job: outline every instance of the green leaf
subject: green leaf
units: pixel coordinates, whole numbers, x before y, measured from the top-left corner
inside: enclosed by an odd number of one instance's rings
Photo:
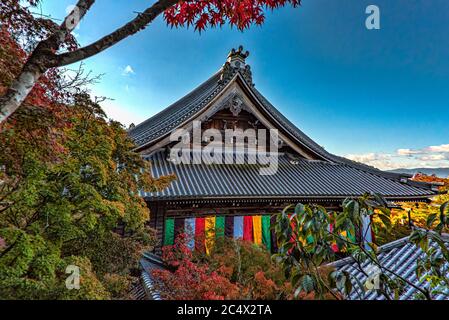
[[[365,203],[368,207],[377,208],[379,205],[380,204],[372,200],[368,199],[367,199],[364,201]]]
[[[444,203],[440,206],[440,221],[444,224],[448,223],[447,222],[446,215],[446,210],[448,209],[449,205],[449,201],[448,201]]]
[[[314,282],[313,278],[309,275],[304,275],[302,279],[302,285],[301,285],[306,292],[309,293],[313,291],[314,289]]]
[[[392,226],[390,217],[382,213],[378,213],[380,214],[378,215],[384,225],[387,229],[388,230],[390,230]]]
[[[301,280],[302,273],[297,270],[295,270],[291,278],[291,282],[293,287],[295,287],[298,285],[300,278]]]
[[[302,203],[298,203],[295,208],[294,213],[295,211],[295,214],[299,215],[303,215],[305,212],[305,207]]]
[[[373,195],[374,199],[378,202],[380,206],[386,208],[388,207],[388,203],[382,195],[378,193],[374,193]]]
[[[343,213],[345,212],[342,213],[338,215],[337,216],[335,226],[336,229],[340,228],[340,226],[344,223],[347,218],[347,213]]]
[[[424,237],[420,240],[419,245],[422,251],[427,252],[429,248],[429,239],[428,241],[427,237]]]
[[[437,213],[433,213],[429,215],[428,216],[426,222],[427,227],[429,227],[430,228],[436,219],[437,217]]]
[[[350,278],[350,274],[346,271],[343,271],[343,273],[345,276],[345,292],[348,296],[352,291],[352,283]]]

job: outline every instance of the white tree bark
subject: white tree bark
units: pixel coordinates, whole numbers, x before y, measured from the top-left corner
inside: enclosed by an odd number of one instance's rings
[[[59,47],[66,37],[76,26],[96,0],[79,0],[76,6],[77,16],[74,18],[74,10],[65,18],[59,29],[47,39],[38,44],[36,48],[25,65],[21,73],[15,80],[4,97],[0,98],[0,124],[4,121],[18,109],[39,79],[49,68],[55,68],[78,62],[95,55],[109,48],[127,37],[140,31],[168,8],[181,0],[160,0],[156,2],[135,18],[108,35],[89,45],[71,52],[63,53],[58,55],[54,53],[59,49]]]
[[[13,83],[7,93],[4,97],[0,98],[0,123],[6,120],[11,114],[15,112],[26,98],[38,80],[41,74],[30,72],[22,72],[19,76]]]
[[[41,41],[36,47],[25,64],[21,72],[15,79],[4,96],[0,98],[0,124],[7,120],[20,106],[25,100],[39,79],[49,68],[49,61],[57,55],[53,54],[58,50],[68,34],[71,33],[96,0],[79,0],[74,9],[66,17],[57,31],[49,36],[46,40]]]

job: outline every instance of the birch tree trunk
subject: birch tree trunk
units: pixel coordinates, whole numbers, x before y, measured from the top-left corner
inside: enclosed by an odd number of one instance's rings
[[[73,51],[60,54],[56,54],[61,45],[64,41],[69,33],[71,33],[90,8],[94,4],[95,0],[79,0],[73,11],[65,18],[58,31],[51,35],[48,39],[41,41],[33,52],[20,73],[15,79],[5,95],[0,98],[0,124],[8,119],[20,106],[24,101],[39,79],[48,69],[55,68],[78,62],[95,55],[109,48],[129,36],[134,34],[143,29],[165,10],[181,0],[159,0],[135,18],[113,32],[106,36],[85,47]]]
[[[71,12],[67,15],[62,23],[57,30],[46,39],[40,42],[36,47],[25,64],[20,74],[16,77],[4,96],[0,98],[0,124],[5,121],[19,108],[40,78],[50,67],[49,62],[55,58],[55,54],[67,37],[76,27],[84,16],[96,0],[79,0],[77,4]]]
[[[14,113],[25,99],[36,83],[42,74],[38,72],[27,71],[23,70],[19,76],[13,83],[7,92],[4,96],[0,98],[0,123],[6,120],[10,115]]]

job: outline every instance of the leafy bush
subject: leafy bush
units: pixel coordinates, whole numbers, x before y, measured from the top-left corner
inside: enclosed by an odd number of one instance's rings
[[[176,239],[175,245],[163,247],[163,260],[176,271],[160,270],[153,271],[153,276],[156,280],[156,284],[163,297],[167,299],[280,299],[291,298],[291,288],[281,268],[272,261],[270,254],[266,249],[259,247],[248,241],[225,239],[218,241],[214,249],[209,256],[199,252],[192,252],[185,244],[185,236],[181,235]]]
[[[103,283],[106,289],[109,293],[113,299],[128,299],[130,298],[129,294],[129,290],[132,283],[132,277],[128,275],[123,275],[111,273],[103,275]]]
[[[412,231],[410,224],[410,222],[415,226],[421,228],[427,228],[427,223],[429,216],[439,213],[439,207],[445,202],[449,201],[449,194],[442,194],[435,197],[434,198],[431,203],[401,203],[402,209],[391,209],[391,228],[386,228],[380,219],[375,216],[373,220],[373,226],[376,236],[376,244],[381,245],[408,236]],[[449,231],[446,228],[444,232]]]

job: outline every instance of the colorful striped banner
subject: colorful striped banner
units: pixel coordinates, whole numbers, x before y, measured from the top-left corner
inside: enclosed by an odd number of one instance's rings
[[[187,236],[187,247],[191,250],[193,250],[195,246],[195,225],[196,219],[194,218],[187,218],[189,219],[185,219],[185,233]]]
[[[189,249],[196,250],[210,254],[218,238],[228,237],[237,239],[239,238],[247,241],[251,241],[258,245],[264,245],[267,249],[272,251],[276,249],[274,237],[271,230],[272,218],[268,215],[250,215],[246,216],[211,216],[204,218],[166,218],[165,223],[163,245],[173,245],[178,235],[182,233],[186,234],[186,244]]]
[[[256,216],[252,216],[253,232],[253,239],[255,244],[260,245],[262,244],[262,225],[261,216],[257,215]]]
[[[199,252],[205,252],[205,218],[196,218],[195,225],[195,249]]]
[[[225,236],[225,217],[223,216],[217,216],[215,222],[215,234],[216,238],[223,237]]]
[[[261,219],[262,221],[262,243],[264,244],[268,251],[271,251],[271,234],[270,229],[271,225],[270,220],[270,216],[268,215],[263,215]]]
[[[253,220],[251,216],[244,216],[243,223],[243,240],[249,241],[253,241],[253,224],[252,222]]]
[[[225,236],[229,238],[233,238],[234,236],[234,217],[232,216],[226,216],[225,219]]]
[[[174,222],[175,224],[174,218],[167,218],[165,221],[165,226],[164,231],[165,229],[164,235],[164,239],[163,244],[166,245],[173,245],[174,243]]]
[[[215,224],[216,218],[217,217],[214,216],[210,217],[206,217],[205,222],[205,240],[206,254],[210,254],[212,250],[215,243]]]
[[[237,239],[243,239],[243,224],[244,226],[243,220],[243,216],[235,216],[234,219],[234,238]]]
[[[274,229],[272,229],[271,232],[271,240],[272,238],[271,245],[271,251],[272,253],[276,253],[278,249],[278,245],[276,235]],[[275,225],[276,221],[276,217],[274,214],[270,219],[271,225]]]

